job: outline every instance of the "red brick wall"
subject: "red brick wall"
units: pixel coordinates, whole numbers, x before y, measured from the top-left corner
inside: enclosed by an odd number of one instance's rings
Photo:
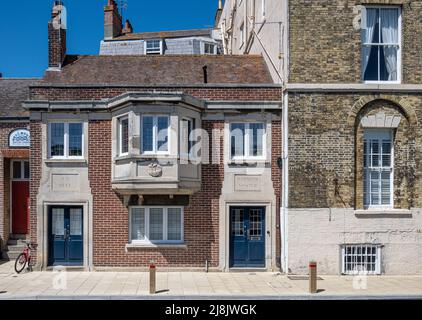
[[[132,267],[147,266],[152,258],[160,266],[187,267],[204,267],[205,260],[209,260],[210,266],[214,267],[218,266],[219,203],[224,175],[224,168],[221,161],[221,165],[204,165],[202,172],[202,190],[191,197],[189,206],[185,207],[184,228],[185,242],[188,249],[130,249],[126,254],[125,247],[129,240],[129,231],[128,210],[123,204],[123,200],[111,189],[111,121],[94,121],[89,123],[89,176],[93,197],[93,254],[94,266],[121,266]],[[215,122],[203,121],[203,127],[211,135],[212,129],[224,129],[224,122]],[[214,145],[211,140],[210,146]]]
[[[184,88],[176,87],[172,88],[166,87],[161,88],[159,87],[154,88],[124,87],[126,88],[118,87],[99,87],[83,88],[79,87],[69,88],[59,88],[33,87],[31,90],[31,99],[37,100],[53,100],[57,101],[74,100],[96,100],[115,97],[127,92],[150,92],[154,90],[162,92],[169,92],[182,91],[186,94],[191,95],[200,99],[217,100],[237,100],[252,101],[256,100],[279,101],[281,98],[281,88],[267,87],[269,88],[206,88],[202,87],[194,88]]]
[[[281,170],[279,169],[277,160],[281,155],[282,134],[281,125],[281,121],[272,121],[272,136],[271,138],[272,144],[271,148],[272,152],[272,157],[271,161],[272,169],[272,177],[273,185],[276,197],[276,225],[280,226],[280,206],[281,198],[280,200],[281,190]],[[276,240],[276,260],[278,265],[280,262],[281,243],[280,234],[280,229],[277,229]]]
[[[31,121],[30,126],[31,137],[30,158],[30,173],[31,171],[30,180],[30,241],[36,243],[38,242],[37,235],[37,197],[40,184],[42,165],[42,138],[41,123]],[[33,252],[32,258],[36,263],[36,252]]]

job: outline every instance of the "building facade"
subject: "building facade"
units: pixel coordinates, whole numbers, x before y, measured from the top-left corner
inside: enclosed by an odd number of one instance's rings
[[[104,10],[105,16],[104,35],[104,39],[101,43],[100,48],[100,55],[202,55],[206,54],[213,55],[222,53],[221,47],[220,34],[217,29],[210,28],[206,29],[184,30],[153,32],[135,33],[129,20],[128,19],[123,27],[121,15],[116,1],[110,0]]]
[[[8,79],[0,78],[0,195],[0,249],[1,257],[5,259],[10,258],[15,258],[18,253],[20,253],[23,246],[22,242],[29,238],[29,148],[30,144],[29,123],[29,114],[22,108],[22,102],[29,98],[29,86],[37,83],[37,79]]]
[[[49,28],[50,64],[42,83],[30,87],[30,97],[24,105],[30,114],[31,146],[30,214],[31,240],[39,245],[36,254],[37,268],[44,270],[57,265],[82,267],[87,270],[115,268],[146,268],[152,260],[161,268],[183,268],[227,271],[234,268],[247,269],[275,270],[279,269],[280,235],[278,212],[280,197],[280,170],[278,165],[281,143],[281,87],[273,82],[264,60],[259,56],[192,55],[132,56],[123,55],[103,56],[70,56],[65,54],[65,30]]]
[[[282,188],[285,192],[282,203],[282,219],[285,223],[282,258],[284,270],[294,273],[307,273],[307,261],[318,260],[320,272],[330,274],[354,274],[360,272],[375,274],[422,274],[421,235],[421,204],[419,199],[422,176],[420,170],[421,153],[420,120],[421,115],[420,104],[422,63],[417,47],[421,40],[417,32],[422,26],[418,18],[422,11],[420,2],[396,1],[266,1],[268,8],[284,10],[284,15],[279,10],[280,21],[288,35],[277,39],[286,45],[280,51],[287,61],[282,74],[284,97],[283,111],[284,116],[283,139],[284,178]],[[243,11],[253,7],[259,0],[226,1],[220,25],[225,39],[234,40],[243,34],[241,28],[233,28],[233,33],[225,31],[224,24],[231,17],[230,12]],[[276,37],[263,42],[258,51],[264,53],[276,42]],[[272,59],[277,60],[277,54],[273,53]]]

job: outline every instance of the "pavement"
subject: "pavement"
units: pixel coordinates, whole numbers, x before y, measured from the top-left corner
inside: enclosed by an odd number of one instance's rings
[[[277,299],[289,300],[322,299],[422,299],[422,276],[329,276],[321,275],[318,284],[318,294],[308,294],[309,283],[305,276],[292,279],[283,274],[262,272],[233,273],[177,272],[157,272],[157,294],[149,295],[149,272],[84,272],[70,271],[24,272],[18,275],[13,271],[13,262],[0,264],[0,300],[17,299],[44,300],[48,299],[73,300],[105,300],[135,299],[156,300],[183,300],[192,299],[213,300],[240,299],[244,300]]]

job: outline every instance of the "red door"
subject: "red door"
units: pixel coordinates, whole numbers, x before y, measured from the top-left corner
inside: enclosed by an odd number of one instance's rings
[[[15,234],[27,234],[29,229],[29,215],[28,211],[29,191],[29,181],[12,181],[12,209],[13,213],[12,220],[12,232]]]
[[[12,162],[12,204],[12,234],[29,234],[29,162],[24,160],[16,160]]]

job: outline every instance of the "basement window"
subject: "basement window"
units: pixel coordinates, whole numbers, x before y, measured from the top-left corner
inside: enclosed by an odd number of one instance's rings
[[[342,248],[342,274],[351,275],[362,275],[369,274],[376,275],[381,274],[381,245],[371,245],[363,244],[361,245],[344,245]]]

